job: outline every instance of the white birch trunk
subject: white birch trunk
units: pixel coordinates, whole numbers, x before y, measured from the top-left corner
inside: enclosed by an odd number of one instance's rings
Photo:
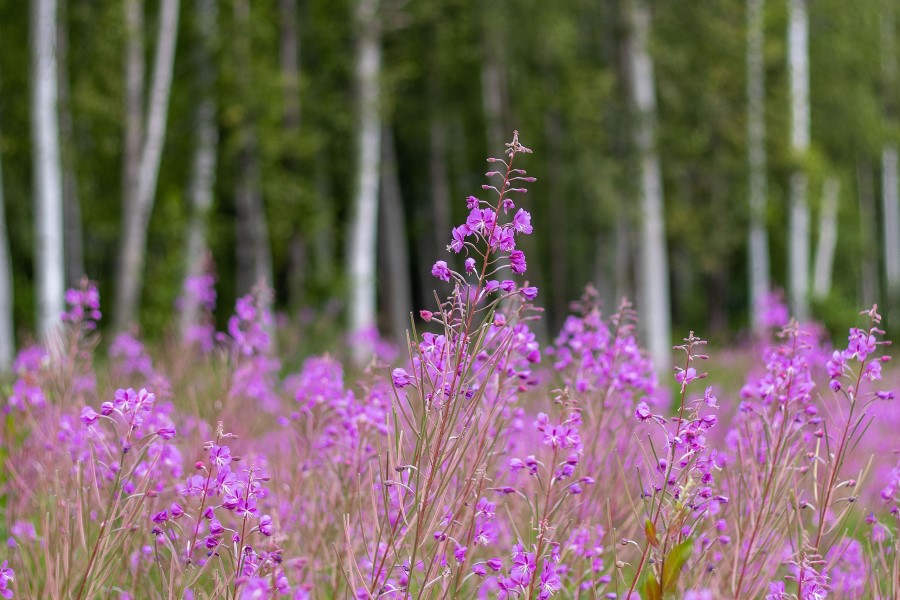
[[[65,267],[63,245],[63,207],[61,166],[57,104],[57,63],[56,52],[57,0],[36,0],[32,4],[31,47],[33,159],[36,233],[36,265],[38,325],[41,336],[50,339],[60,319],[64,306]]]
[[[120,249],[118,283],[115,306],[115,327],[122,330],[137,318],[138,314],[146,253],[147,231],[154,202],[162,151],[164,144],[177,37],[180,0],[162,0],[160,7],[160,16],[147,118],[137,178],[137,189],[131,206],[126,203]]]
[[[891,142],[884,145],[882,156],[882,188],[885,268],[888,297],[888,309],[892,315],[897,311],[900,300],[900,197],[898,197],[898,149],[896,143]]]
[[[381,144],[381,126],[379,113],[381,61],[381,34],[378,22],[378,0],[358,0],[356,10],[357,39],[355,73],[357,92],[357,176],[351,232],[349,264],[350,284],[349,310],[351,334],[358,334],[376,327],[376,279],[378,203]],[[364,344],[354,344],[354,358],[358,365],[369,359],[372,350]]]
[[[766,168],[767,162],[765,142],[766,135],[765,116],[764,25],[764,0],[747,0],[747,75],[748,131],[749,209],[750,216],[748,249],[751,322],[754,333],[762,334],[760,316],[765,299],[771,288],[769,247],[766,223],[768,185]]]
[[[15,346],[13,312],[13,284],[9,242],[6,225],[3,189],[2,166],[0,164],[0,375],[8,373],[15,354]]]
[[[136,198],[138,187],[138,175],[140,168],[144,120],[145,69],[144,46],[144,13],[143,0],[124,0],[124,14],[126,39],[125,62],[125,111],[122,184],[123,209],[126,213],[131,212],[136,204]]]
[[[796,160],[804,161],[810,144],[808,20],[807,0],[790,0],[788,42],[791,105],[791,148]],[[789,249],[789,292],[792,311],[800,321],[809,318],[808,295],[810,260],[810,211],[807,198],[808,180],[805,167],[801,167],[790,176]]]
[[[838,223],[837,219],[840,193],[840,181],[834,177],[828,177],[824,183],[822,204],[819,225],[819,238],[815,256],[813,286],[813,296],[815,300],[820,301],[826,300],[831,290],[834,257],[837,243]]]
[[[898,190],[898,149],[896,140],[890,140],[884,144],[882,152],[882,194],[885,279],[887,289],[886,312],[892,326],[900,315],[900,190]],[[896,125],[897,100],[896,95],[897,61],[895,53],[896,24],[894,2],[887,0],[882,3],[882,73],[885,98],[885,117],[888,125]]]
[[[200,100],[196,112],[195,147],[192,168],[190,191],[191,214],[187,235],[187,277],[197,277],[203,274],[207,266],[206,259],[208,254],[207,233],[208,216],[212,206],[216,172],[218,133],[216,125],[216,106],[212,88],[215,68],[211,54],[216,36],[217,0],[195,0],[195,13],[200,35],[196,48],[195,66],[200,88]],[[180,316],[180,329],[183,340],[192,324],[196,323],[199,312],[199,299],[189,293],[184,298]]]
[[[671,367],[671,324],[669,280],[661,169],[656,146],[656,105],[653,61],[648,48],[651,24],[651,14],[645,0],[627,0],[629,31],[626,47],[630,92],[633,113],[635,117],[634,142],[639,159],[641,216],[640,303],[648,346],[657,372],[666,373]]]

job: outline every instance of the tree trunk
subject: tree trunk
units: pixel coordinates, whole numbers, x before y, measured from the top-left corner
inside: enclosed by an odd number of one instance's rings
[[[857,184],[860,215],[861,255],[861,305],[870,306],[881,299],[878,272],[878,250],[876,238],[872,233],[877,231],[876,212],[876,205],[872,167],[865,159],[861,159],[857,166]]]
[[[898,149],[896,140],[892,139],[884,144],[882,152],[882,192],[884,240],[885,280],[887,287],[886,308],[885,312],[890,326],[894,326],[900,318],[900,190],[898,190]],[[885,1],[882,5],[882,74],[885,99],[884,108],[888,131],[893,131],[896,124],[897,62],[895,54],[895,7],[893,1]]]
[[[450,238],[451,225],[450,208],[450,195],[447,159],[447,136],[446,125],[438,109],[434,109],[430,118],[429,135],[429,169],[431,213],[433,226],[432,231],[435,255],[444,250]]]
[[[767,203],[767,163],[765,143],[766,133],[764,107],[765,99],[764,38],[764,0],[747,0],[747,78],[748,126],[749,211],[750,216],[749,233],[749,274],[751,325],[757,335],[764,334],[760,318],[765,299],[771,288],[769,247],[766,225]]]
[[[788,42],[791,107],[791,148],[796,160],[804,161],[809,150],[810,140],[808,21],[807,0],[790,0]],[[807,198],[808,181],[805,166],[801,165],[790,177],[789,258],[789,292],[792,311],[798,320],[805,320],[809,317],[808,296],[810,257],[810,211]]]
[[[125,0],[125,25],[126,41],[125,64],[125,118],[123,156],[122,193],[124,214],[132,212],[136,204],[141,157],[141,149],[143,137],[145,60],[144,55],[144,11],[143,0]]]
[[[283,168],[290,173],[297,173],[300,169],[300,163],[297,152],[301,120],[300,74],[300,44],[297,11],[297,0],[279,0],[280,33],[279,38],[279,60],[282,90],[284,136],[288,140],[283,158]],[[296,227],[288,242],[287,282],[288,301],[292,310],[299,310],[303,303],[303,298],[308,268],[307,245],[300,227]],[[299,198],[290,198],[291,206],[299,206]]]
[[[671,368],[671,310],[661,168],[656,146],[656,108],[654,66],[648,48],[651,24],[651,14],[645,0],[627,0],[628,30],[626,44],[626,61],[629,79],[631,107],[634,117],[634,143],[639,160],[640,178],[641,229],[640,284],[640,306],[643,313],[643,323],[649,349],[657,372],[663,374]]]
[[[482,101],[487,137],[489,156],[500,156],[504,149],[504,145],[512,131],[507,131],[506,118],[508,105],[506,73],[505,72],[502,23],[489,4],[484,4],[487,10],[483,12],[481,77],[482,91]]]
[[[8,373],[15,354],[15,343],[13,313],[13,284],[9,242],[6,225],[3,189],[2,166],[0,164],[0,375]]]
[[[840,181],[835,177],[828,177],[824,184],[822,205],[820,214],[819,231],[819,238],[815,257],[813,287],[813,296],[815,300],[820,302],[826,300],[830,292],[831,288],[834,256],[837,242],[838,212],[840,189]]]
[[[554,109],[547,112],[544,119],[545,137],[547,141],[547,154],[546,159],[549,196],[554,204],[546,203],[548,223],[552,231],[557,232],[566,231],[566,203],[558,200],[564,198],[565,186],[563,156],[564,139],[561,113]],[[554,267],[550,269],[550,331],[558,331],[566,317],[569,288],[569,267],[567,259],[567,235],[551,235],[548,240],[550,264]],[[601,240],[597,241],[598,248],[602,246]]]
[[[389,128],[384,127],[382,137],[382,181],[381,196],[382,204],[380,212],[387,275],[386,279],[389,299],[388,307],[393,341],[401,347],[405,345],[407,330],[410,324],[410,313],[412,309],[412,298],[406,222],[396,158],[393,135]]]
[[[164,144],[177,37],[180,0],[162,0],[160,7],[159,29],[157,38],[151,89],[144,138],[141,145],[140,162],[137,177],[137,189],[130,201],[126,198],[124,209],[115,310],[115,325],[120,331],[130,325],[138,316],[149,222],[155,197],[162,151]]]
[[[299,36],[297,18],[297,0],[279,0],[280,38],[279,58],[282,81],[282,88],[284,108],[284,124],[288,132],[295,133],[300,128],[301,108],[300,87]]]
[[[66,287],[77,287],[81,279],[86,273],[83,255],[83,240],[80,205],[75,168],[75,139],[70,97],[70,85],[67,66],[68,56],[68,37],[66,11],[68,6],[66,0],[59,0],[59,21],[62,25],[58,28],[57,39],[59,110],[63,174],[64,237],[66,279]]]
[[[900,256],[900,196],[898,196],[898,148],[896,143],[890,142],[884,145],[882,156],[882,188],[885,268],[887,291],[886,314],[895,320],[900,312]]]
[[[189,194],[191,206],[191,214],[187,232],[186,276],[192,278],[201,276],[207,268],[206,259],[208,254],[207,231],[208,218],[213,202],[216,171],[218,134],[216,123],[216,104],[213,89],[215,77],[215,65],[212,54],[217,33],[216,23],[218,14],[217,0],[195,0],[194,9],[200,35],[195,47],[195,75],[198,81],[199,103],[196,108],[194,141],[195,145]],[[183,340],[190,327],[198,319],[200,299],[192,294],[187,294],[181,307],[180,328]]]
[[[357,176],[351,232],[349,264],[350,286],[349,309],[351,334],[358,334],[370,331],[376,326],[376,296],[377,222],[381,144],[380,140],[381,128],[379,111],[381,62],[381,33],[378,21],[378,0],[358,0],[356,7],[357,42],[355,59],[357,134]],[[371,356],[371,348],[364,344],[355,344],[354,359],[360,365]]]
[[[256,285],[273,286],[272,256],[264,200],[262,195],[260,179],[259,148],[256,127],[256,107],[252,81],[250,35],[250,5],[248,0],[236,0],[234,4],[234,19],[238,34],[235,44],[238,83],[243,109],[242,120],[239,129],[240,138],[237,159],[237,187],[235,193],[237,220],[237,242],[238,294],[248,293]]]
[[[56,0],[36,0],[32,3],[31,46],[33,164],[35,204],[37,301],[39,333],[46,338],[51,336],[60,319],[64,306],[64,291],[63,204],[57,97],[57,59],[56,55],[57,5]]]

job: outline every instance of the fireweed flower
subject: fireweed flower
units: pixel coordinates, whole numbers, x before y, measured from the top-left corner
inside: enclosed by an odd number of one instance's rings
[[[15,573],[8,565],[8,561],[5,559],[0,567],[0,596],[6,599],[10,599],[14,597],[12,586],[15,580]]]
[[[100,297],[96,285],[87,279],[83,279],[78,289],[73,288],[66,291],[65,299],[70,308],[62,314],[62,320],[89,330],[96,329],[98,323],[102,317],[100,310]]]

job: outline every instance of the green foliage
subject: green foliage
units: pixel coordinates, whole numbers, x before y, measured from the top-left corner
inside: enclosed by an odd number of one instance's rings
[[[483,102],[483,65],[490,58],[502,72],[503,128],[527,131],[546,175],[532,189],[535,223],[552,231],[530,247],[530,279],[545,290],[550,322],[562,317],[565,298],[574,297],[587,280],[595,280],[611,307],[619,294],[634,294],[631,284],[639,215],[623,71],[623,3],[576,0],[560,4],[533,0],[478,3],[470,0],[384,1],[382,8],[384,55],[382,114],[396,140],[414,283],[427,282],[435,248],[428,156],[430,125],[439,119],[446,131],[448,184],[454,222],[462,216],[464,197],[479,185],[472,174],[489,145]],[[215,59],[219,141],[215,202],[208,230],[219,278],[219,306],[227,313],[236,295],[234,274],[236,155],[239,126],[251,118],[257,134],[262,189],[269,225],[279,306],[323,306],[344,286],[342,266],[355,172],[353,63],[354,3],[350,0],[298,0],[301,119],[298,130],[284,126],[284,76],[279,65],[280,21],[278,2],[250,2],[250,27],[235,25],[232,2],[219,3]],[[725,336],[747,323],[746,16],[742,2],[674,0],[654,3],[652,44],[659,110],[658,144],[663,170],[675,324],[708,322]],[[843,180],[834,297],[841,306],[859,304],[859,265],[865,249],[857,202],[859,164],[878,165],[882,142],[897,138],[897,122],[884,119],[891,98],[882,81],[881,2],[822,0],[810,4],[810,50],[813,147],[805,157],[791,155],[786,48],[787,15],[784,2],[766,2],[765,54],[769,213],[773,279],[778,286],[786,282],[787,176],[800,163],[810,174],[810,197],[815,210],[824,177],[837,174]],[[67,0],[63,26],[68,36],[73,138],[62,141],[73,150],[83,222],[86,274],[99,282],[104,298],[112,298],[121,220],[125,37],[121,2]],[[149,336],[168,328],[184,272],[184,244],[197,91],[197,66],[192,57],[199,37],[192,2],[183,2],[166,143],[150,231],[142,319]],[[15,319],[26,332],[34,316],[28,37],[28,2],[0,4],[0,146],[16,294]],[[250,95],[240,92],[234,46],[239,41],[250,48]],[[151,72],[158,2],[145,3],[147,73]],[[298,297],[287,297],[288,282],[299,275],[303,287]],[[294,265],[290,252],[299,245],[304,260]],[[417,303],[426,300],[427,285],[418,285]]]

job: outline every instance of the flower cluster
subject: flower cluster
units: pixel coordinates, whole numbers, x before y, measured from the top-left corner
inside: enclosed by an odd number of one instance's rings
[[[522,208],[518,209],[509,194],[524,194],[527,190],[523,187],[514,187],[536,179],[526,175],[526,171],[512,166],[516,153],[531,153],[529,149],[520,144],[517,131],[507,147],[508,160],[492,157],[488,162],[502,164],[506,171],[489,171],[485,176],[499,178],[503,184],[494,185],[486,184],[482,186],[484,190],[494,192],[498,197],[495,204],[470,195],[465,202],[469,213],[465,222],[452,230],[452,240],[447,249],[457,254],[464,252],[467,256],[464,262],[464,274],[451,269],[446,261],[440,259],[432,266],[432,275],[440,280],[449,282],[452,278],[464,289],[469,289],[466,275],[475,275],[479,281],[477,287],[471,292],[476,303],[496,292],[511,294],[519,293],[528,300],[533,300],[537,294],[537,289],[529,286],[519,288],[513,280],[500,280],[492,278],[507,267],[513,274],[520,275],[527,270],[525,253],[515,246],[518,235],[530,235],[533,230],[530,213]],[[511,218],[505,219],[501,216],[501,210],[504,216],[515,210]]]
[[[94,283],[85,278],[81,282],[80,287],[67,290],[65,300],[69,307],[67,311],[62,314],[62,320],[82,327],[87,330],[95,330],[102,317],[100,309],[100,298],[98,289]]]
[[[186,277],[183,283],[182,295],[176,302],[176,308],[181,311],[195,310],[196,314],[187,315],[189,321],[184,328],[183,334],[185,342],[189,345],[195,345],[204,353],[210,352],[214,348],[215,330],[213,315],[217,297],[215,288],[216,277],[210,272]]]

